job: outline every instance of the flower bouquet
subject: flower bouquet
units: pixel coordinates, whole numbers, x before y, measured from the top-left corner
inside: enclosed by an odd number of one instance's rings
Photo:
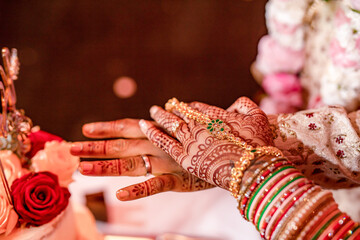
[[[0,86],[2,113],[0,117],[0,210],[0,238],[8,236],[16,229],[21,229],[41,226],[51,221],[62,214],[69,203],[70,193],[67,187],[72,181],[72,175],[79,163],[79,158],[75,157],[70,154],[70,144],[58,137],[40,130],[38,127],[33,127],[30,119],[24,115],[23,111],[16,109],[16,96],[13,81],[17,79],[19,64],[16,49],[9,50],[5,47],[2,51],[4,67],[0,66],[0,72],[2,80]]]

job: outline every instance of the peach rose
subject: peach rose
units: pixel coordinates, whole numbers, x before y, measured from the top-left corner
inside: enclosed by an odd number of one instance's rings
[[[20,160],[16,154],[15,154],[10,150],[1,150],[0,153],[0,158],[4,168],[5,175],[7,179],[9,186],[10,187],[15,179],[19,178],[23,175],[23,171]]]
[[[8,201],[2,186],[1,188],[0,193],[0,234],[6,233],[4,234],[6,234],[10,233],[12,231],[16,225],[18,220],[18,216]]]
[[[0,234],[5,233],[9,233],[15,226],[18,220],[18,216],[15,212],[12,207],[8,202],[4,187],[1,181],[0,190]],[[21,177],[23,173],[20,160],[12,151],[8,150],[2,150],[0,153],[0,158],[4,168],[4,172],[10,188],[14,180]]]
[[[57,175],[59,179],[59,184],[63,187],[67,187],[72,181],[72,176],[74,172],[77,168],[79,163],[79,157],[76,157],[70,154],[70,150],[71,144],[66,142],[51,141],[45,143],[45,148],[37,152],[35,156],[32,159],[32,167],[35,172],[45,171],[49,171]]]

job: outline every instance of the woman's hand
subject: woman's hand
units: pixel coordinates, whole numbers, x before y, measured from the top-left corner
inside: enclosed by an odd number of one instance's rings
[[[166,152],[181,165],[184,169],[198,177],[210,183],[227,189],[229,187],[230,173],[233,163],[239,160],[240,155],[243,150],[242,148],[226,140],[219,140],[209,133],[205,126],[191,120],[175,111],[175,114],[170,113],[157,106],[155,106],[150,109],[151,116],[158,124],[176,139],[163,132],[160,128],[153,123],[145,120],[140,121],[141,129],[152,142]],[[272,136],[268,121],[266,116],[257,106],[257,105],[247,98],[241,98],[232,106],[237,112],[228,112],[220,108],[197,102],[190,104],[190,106],[213,119],[220,119],[230,127],[230,132],[236,136],[246,140],[248,144],[257,145],[273,145]]]
[[[84,158],[88,158],[80,162],[79,170],[82,174],[90,176],[143,176],[147,174],[145,163],[141,155],[146,155],[151,165],[151,173],[157,176],[144,182],[127,187],[122,191],[118,191],[117,195],[120,200],[132,200],[162,192],[171,191],[185,192],[205,189],[213,187],[213,186],[191,175],[185,171],[163,151],[152,144],[142,132],[136,119],[122,119],[116,121],[91,123],[83,126],[83,134],[89,138],[100,139],[111,139],[105,140],[78,142],[74,143],[71,149],[71,154]]]

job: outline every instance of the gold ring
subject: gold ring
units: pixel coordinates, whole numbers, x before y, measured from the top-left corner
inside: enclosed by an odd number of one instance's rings
[[[176,134],[176,133],[180,126],[180,123],[177,121],[173,123],[171,129],[171,133],[175,138]]]

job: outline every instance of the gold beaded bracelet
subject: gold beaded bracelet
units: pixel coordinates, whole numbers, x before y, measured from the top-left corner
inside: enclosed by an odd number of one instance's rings
[[[261,156],[265,155],[282,156],[281,151],[276,148],[272,146],[264,146],[256,148],[248,144],[241,138],[236,136],[230,132],[231,128],[221,119],[212,119],[206,114],[204,114],[190,107],[184,102],[179,102],[176,98],[172,98],[166,103],[165,108],[167,111],[172,112],[174,109],[188,118],[206,126],[206,127],[213,136],[220,140],[227,140],[235,144],[244,149],[240,157],[239,161],[237,161],[231,171],[231,178],[229,190],[235,198],[239,197],[240,186],[245,170],[250,166],[252,161]]]

